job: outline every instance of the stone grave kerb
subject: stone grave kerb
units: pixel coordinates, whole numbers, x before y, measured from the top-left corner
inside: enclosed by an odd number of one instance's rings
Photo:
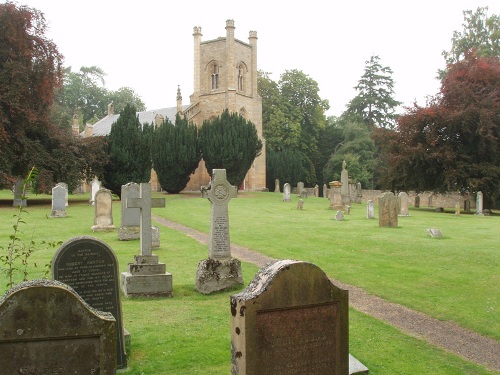
[[[210,239],[208,251],[208,256],[210,259],[231,258],[229,231],[228,204],[231,199],[237,196],[237,188],[229,183],[226,178],[226,169],[213,169],[213,179],[209,189],[204,189],[202,197],[207,198],[211,202],[210,231]]]
[[[128,208],[140,208],[140,254],[143,256],[152,256],[152,243],[151,220],[151,209],[154,207],[165,207],[165,198],[151,198],[151,189],[149,183],[140,183],[140,198],[128,198],[126,203]]]

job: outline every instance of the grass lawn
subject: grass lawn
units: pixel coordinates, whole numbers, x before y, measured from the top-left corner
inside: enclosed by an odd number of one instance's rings
[[[340,222],[333,220],[334,212],[328,209],[329,201],[323,198],[306,198],[303,211],[296,210],[297,197],[290,203],[282,202],[280,193],[240,193],[229,205],[231,242],[251,248],[271,257],[297,259],[314,263],[320,267],[330,276],[344,282],[359,286],[372,293],[440,319],[454,321],[464,327],[499,340],[500,280],[497,229],[500,225],[500,216],[479,217],[472,215],[455,216],[451,214],[431,212],[423,209],[410,211],[410,217],[399,218],[399,228],[378,228],[378,220],[366,220],[366,204],[353,205],[350,215]],[[207,257],[207,247],[178,232],[161,227],[161,247],[154,251],[173,275],[174,299],[122,299],[124,327],[131,333],[132,343],[128,368],[126,374],[230,374],[229,296],[237,291],[205,296],[194,291],[194,280],[198,262]],[[491,374],[486,370],[399,331],[375,319],[350,309],[350,352],[368,367],[371,374]],[[121,272],[139,251],[139,241],[119,242],[116,233],[93,233],[90,228],[93,223],[93,206],[88,206],[88,196],[70,196],[67,218],[50,219],[50,205],[31,205],[29,197],[22,237],[25,241],[65,241],[77,235],[95,236],[109,244],[117,254]],[[194,194],[166,195],[167,207],[153,209],[154,213],[208,233],[210,210],[209,201]],[[30,258],[29,279],[44,277],[44,265],[49,264],[56,249],[38,249]],[[16,207],[0,207],[0,246],[6,248],[11,231]],[[254,264],[242,263],[245,286],[258,270]],[[116,200],[113,207],[114,225],[120,226],[120,202]],[[443,234],[443,239],[430,238],[426,228],[439,228]],[[0,291],[5,291],[6,277],[0,275]],[[11,192],[1,190],[0,198],[11,199]]]

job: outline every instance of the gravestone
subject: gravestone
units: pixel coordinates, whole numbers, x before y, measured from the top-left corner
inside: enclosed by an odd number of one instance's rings
[[[151,213],[151,209],[155,207],[165,207],[165,198],[151,198],[151,187],[149,183],[140,183],[140,196],[137,198],[128,198],[126,202],[128,208],[140,208],[140,254],[134,256],[134,262],[128,264],[128,271],[121,274],[121,287],[125,296],[161,296],[172,297],[172,274],[167,272],[165,263],[160,263],[157,255],[152,253]]]
[[[409,201],[408,194],[405,192],[401,192],[398,194],[399,212],[399,216],[403,216],[404,217],[409,216]]]
[[[323,196],[324,198],[328,198],[328,188],[326,184],[326,182],[323,186]]]
[[[350,205],[346,205],[344,208],[344,214],[346,215],[350,215],[350,211],[351,207]]]
[[[355,202],[360,204],[362,200],[362,187],[361,182],[358,182],[356,185],[356,195]]]
[[[98,190],[99,191],[101,188],[101,182],[96,178],[98,177],[94,177],[93,181],[91,183],[90,199],[89,202],[92,206],[93,205],[95,204],[95,196]]]
[[[480,191],[478,191],[476,197],[476,210],[475,214],[481,216],[483,215],[483,193]]]
[[[124,334],[118,278],[118,261],[112,249],[105,243],[97,238],[82,236],[73,238],[62,244],[54,255],[51,268],[53,278],[70,286],[93,308],[112,314],[116,321],[116,362],[118,368],[125,368],[127,364],[127,359],[125,351]]]
[[[291,186],[289,183],[285,183],[284,185],[283,192],[283,201],[286,202],[290,202],[291,200]]]
[[[367,203],[367,218],[369,219],[373,219],[375,218],[374,209],[374,202],[372,200],[368,200]]]
[[[329,195],[330,205],[330,209],[335,210],[340,210],[345,206],[342,204],[342,200],[341,191],[342,183],[339,181],[333,181],[329,183],[330,185],[330,191]]]
[[[467,200],[464,200],[464,211],[469,212],[470,212],[471,204],[470,200],[469,199],[465,199]]]
[[[337,221],[341,221],[344,220],[344,213],[343,215],[342,211],[337,211],[335,218]]]
[[[419,208],[420,206],[420,197],[418,194],[415,198],[414,203],[415,208]]]
[[[460,213],[461,207],[459,202],[456,202],[455,207],[455,216],[458,216],[456,217],[460,216]]]
[[[67,184],[63,182],[61,182],[57,183],[58,186],[62,186],[65,190],[65,206],[68,207],[68,186]]]
[[[351,203],[349,189],[349,181],[348,172],[346,168],[346,164],[345,159],[342,164],[341,179],[341,202],[343,206]]]
[[[428,206],[429,208],[433,206],[433,194],[430,194],[428,197]]]
[[[66,209],[66,191],[64,187],[60,185],[56,185],[52,190],[52,205],[51,218],[59,218],[67,216]]]
[[[307,198],[308,196],[308,190],[304,188],[304,189],[301,190],[299,196],[302,198]]]
[[[314,187],[314,195],[315,197],[319,197],[319,186],[316,184]]]
[[[131,208],[127,207],[127,199],[132,198],[140,198],[140,187],[138,183],[131,182],[121,186],[121,225],[118,231],[118,239],[122,241],[134,240],[135,239],[140,239],[140,208]],[[160,247],[160,232],[158,227],[153,226],[151,227],[152,235],[152,247]]]
[[[427,230],[431,237],[436,238],[441,238],[442,236],[442,234],[440,230],[435,228],[428,228]]]
[[[91,227],[92,231],[113,231],[117,228],[113,225],[112,204],[112,194],[110,190],[102,188],[97,191],[95,195],[95,204],[94,225]]]
[[[279,179],[275,179],[275,191],[276,193],[280,193],[280,183]]]
[[[303,210],[304,202],[304,200],[303,199],[299,199],[298,201],[297,208],[299,210]]]
[[[398,204],[397,199],[392,192],[386,192],[378,198],[379,222],[379,227],[398,227]]]
[[[116,322],[111,314],[92,309],[71,287],[57,281],[45,280],[35,280],[22,283],[9,290],[0,300],[0,326],[2,330],[0,337],[0,374],[89,374],[110,375],[116,373]]]
[[[268,264],[258,272],[245,290],[230,297],[230,320],[232,359],[232,374],[244,375],[269,374],[286,374],[345,375],[349,374],[348,330],[348,292],[335,286],[320,268],[310,263],[292,260],[279,260]]]
[[[27,201],[23,197],[24,193],[23,190],[24,184],[24,180],[21,178],[17,178],[13,186],[13,197],[14,195],[13,203],[13,207],[17,207],[21,205],[23,207],[27,206]]]
[[[303,190],[304,190],[304,183],[302,182],[298,182],[297,185],[297,189],[296,194],[300,196],[301,195]]]
[[[199,262],[196,276],[195,287],[197,291],[204,294],[208,294],[228,289],[243,284],[241,268],[241,262],[231,256],[230,246],[228,204],[231,199],[237,195],[237,188],[229,183],[226,178],[226,169],[214,169],[212,173],[212,180],[209,186],[201,190],[203,191],[202,198],[208,198],[211,204],[210,227],[208,253],[208,258]]]

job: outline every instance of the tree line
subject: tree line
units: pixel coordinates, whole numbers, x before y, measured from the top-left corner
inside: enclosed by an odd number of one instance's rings
[[[312,187],[340,179],[341,164],[346,161],[350,177],[367,188],[397,190],[482,192],[494,200],[499,195],[500,57],[500,16],[489,16],[487,6],[464,12],[463,31],[454,31],[450,50],[443,52],[445,67],[436,72],[442,84],[439,92],[430,96],[425,106],[414,105],[397,114],[399,103],[395,98],[392,70],[376,54],[368,58],[362,75],[356,86],[356,96],[346,104],[346,110],[338,117],[325,117],[330,103],[320,97],[318,83],[301,70],[286,70],[275,83],[267,72],[259,72],[258,88],[263,104],[263,134],[266,141],[267,187],[273,190],[275,179],[293,184],[302,181]],[[135,112],[144,110],[144,104],[132,89],[126,87],[114,92],[104,89],[105,73],[97,67],[83,67],[75,72],[63,67],[63,57],[52,42],[44,37],[46,19],[36,10],[8,2],[0,5],[0,164],[0,185],[8,186],[14,176],[23,175],[35,164],[40,171],[37,182],[41,190],[57,181],[68,181],[70,187],[82,180],[90,180],[94,175],[119,174],[115,169],[133,162],[154,167],[157,172],[164,167],[173,173],[167,177],[158,175],[165,190],[175,192],[182,186],[200,155],[207,161],[211,146],[202,142],[222,137],[226,139],[242,135],[240,149],[227,147],[215,165],[236,170],[242,149],[249,148],[249,158],[259,153],[259,144],[245,126],[239,128],[245,121],[234,114],[222,114],[210,133],[208,125],[196,130],[181,117],[158,128],[138,123]],[[122,158],[131,156],[118,147],[120,137],[116,129],[108,138],[96,137],[78,139],[71,136],[71,124],[75,115],[81,128],[106,115],[106,105],[112,101],[124,122],[128,117],[149,147],[150,157],[117,163]],[[160,137],[177,140],[171,144],[157,142]],[[239,171],[231,183],[237,184],[244,172]]]

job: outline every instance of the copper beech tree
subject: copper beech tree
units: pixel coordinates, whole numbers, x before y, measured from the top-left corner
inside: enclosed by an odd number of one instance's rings
[[[448,66],[448,72],[442,83],[440,92],[425,108],[416,105],[399,118],[397,129],[389,149],[389,179],[395,189],[409,190],[456,191],[468,192],[481,191],[493,199],[498,195],[500,184],[500,62],[498,57],[479,57],[471,52],[465,59]]]

